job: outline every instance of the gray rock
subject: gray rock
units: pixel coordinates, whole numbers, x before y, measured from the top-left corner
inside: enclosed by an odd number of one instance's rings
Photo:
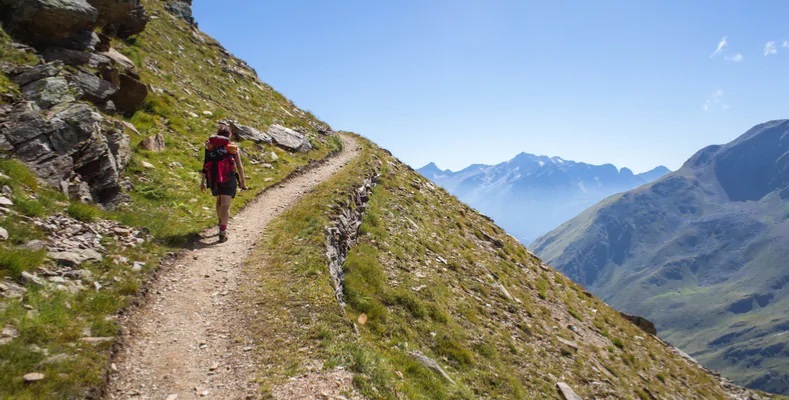
[[[48,253],[49,258],[53,259],[56,263],[68,266],[79,266],[84,259],[81,254],[71,251],[61,251],[59,252],[52,252]]]
[[[29,284],[31,284],[39,286],[43,286],[46,282],[34,274],[25,271],[21,273],[21,279],[24,283]]]
[[[300,133],[288,128],[286,128],[280,125],[271,125],[266,133],[272,138],[274,143],[286,149],[293,151],[306,152],[311,149],[311,145],[305,136]]]
[[[67,65],[76,66],[81,66],[85,65],[92,68],[109,67],[112,63],[111,59],[103,55],[97,54],[95,53],[57,47],[52,47],[43,51],[42,56],[48,61],[61,61]]]
[[[15,35],[38,45],[48,43],[70,37],[79,32],[93,29],[98,15],[98,11],[84,0],[3,0],[4,12],[2,16],[4,28]]]
[[[95,345],[107,342],[114,340],[114,337],[85,337],[80,339],[83,342],[88,344]]]
[[[45,379],[45,375],[42,373],[34,372],[36,373],[30,373],[26,374],[23,378],[25,382],[32,382],[39,381]]]
[[[8,281],[0,282],[0,293],[3,297],[10,298],[19,298],[23,296],[27,292],[26,288],[17,284],[13,282]]]
[[[147,96],[148,92],[147,86],[141,82],[130,73],[122,73],[119,77],[120,88],[111,98],[117,109],[125,114],[130,116],[142,106]]]
[[[106,131],[106,135],[107,141],[109,148],[115,159],[118,171],[123,171],[127,167],[131,157],[130,137],[122,132],[121,130],[114,129]]]
[[[20,246],[20,248],[26,249],[28,250],[37,251],[46,249],[47,245],[46,241],[40,240],[31,240]]]
[[[19,86],[23,86],[35,81],[50,77],[54,77],[60,73],[62,69],[63,63],[59,61],[55,61],[55,62],[40,64],[24,71],[11,77],[11,80]]]
[[[566,383],[562,382],[558,382],[556,385],[558,390],[565,400],[582,400],[581,397],[576,394]]]
[[[166,146],[164,138],[161,132],[156,134],[156,135],[148,137],[144,139],[138,144],[138,148],[154,152],[160,152],[166,150]]]
[[[165,5],[166,10],[178,18],[183,20],[192,25],[196,25],[195,21],[192,14],[191,5],[191,0],[187,1],[175,0],[173,1],[168,1]]]
[[[430,369],[438,373],[449,382],[454,385],[455,383],[447,373],[442,369],[438,363],[431,359],[426,356],[420,352],[414,351],[407,353],[416,359],[420,363]]]
[[[100,42],[98,34],[91,30],[86,30],[77,33],[68,38],[52,43],[57,47],[61,47],[76,50],[88,51],[92,52],[95,51],[96,47]]]
[[[0,187],[0,192],[9,197],[11,197],[13,194],[13,190],[10,186],[6,185],[3,185],[1,189]]]
[[[108,32],[113,33],[119,37],[125,38],[143,31],[149,19],[144,9],[139,0],[88,0],[88,2],[98,10],[98,16],[97,23],[104,27],[104,32]]]
[[[119,87],[94,75],[82,72],[78,72],[70,77],[70,81],[81,91],[81,97],[95,103],[100,103],[118,91]]]
[[[62,77],[50,77],[34,81],[22,87],[21,89],[26,98],[33,101],[41,108],[50,108],[56,104],[76,101],[74,97],[71,93],[67,80]]]
[[[8,240],[9,236],[9,235],[8,231],[4,228],[0,227],[0,240],[4,240],[2,241]]]
[[[4,196],[0,196],[0,206],[13,206],[14,203],[8,198]]]
[[[135,68],[135,64],[127,57],[113,48],[111,48],[106,52],[99,53],[99,54],[106,57],[110,59],[125,70],[132,70]]]
[[[28,143],[34,138],[54,130],[42,117],[39,113],[38,107],[32,102],[21,102],[16,104],[9,114],[0,120],[0,130],[5,136],[9,143],[19,150],[19,146]]]
[[[229,125],[234,135],[241,139],[245,140],[249,140],[258,143],[272,143],[272,137],[252,127],[247,126],[239,124],[234,121],[229,121],[228,125]]]

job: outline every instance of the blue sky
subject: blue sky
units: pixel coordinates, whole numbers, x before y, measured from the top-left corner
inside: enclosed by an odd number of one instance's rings
[[[500,163],[523,151],[598,164],[610,163],[642,172],[662,163],[673,170],[703,146],[729,142],[757,123],[786,117],[789,106],[789,42],[788,1],[602,1],[406,0],[375,2],[357,0],[315,1],[195,1],[192,8],[200,29],[219,40],[233,54],[249,62],[264,81],[335,128],[353,131],[368,137],[416,168],[434,160],[441,168],[459,169],[473,163]]]

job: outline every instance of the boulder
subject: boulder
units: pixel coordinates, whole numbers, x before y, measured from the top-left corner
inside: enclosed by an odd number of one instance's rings
[[[149,19],[144,9],[139,0],[88,0],[88,2],[98,10],[97,24],[104,27],[104,32],[108,32],[122,38],[125,38],[143,31]]]
[[[39,45],[45,44],[71,37],[80,32],[93,30],[98,16],[98,11],[85,0],[3,0],[3,13],[2,18],[5,29],[14,35],[34,44]]]
[[[135,66],[134,62],[124,55],[113,48],[110,48],[108,51],[100,53],[99,54],[106,57],[110,59],[125,70],[134,70]]]
[[[39,136],[52,131],[53,129],[42,117],[39,113],[38,107],[33,102],[21,102],[13,106],[13,109],[0,120],[0,133],[4,134],[8,142],[15,147],[18,152],[20,146]]]
[[[58,47],[49,47],[41,53],[44,59],[50,62],[55,61],[61,61],[67,65],[76,66],[81,66],[85,65],[92,68],[101,68],[110,66],[112,64],[112,60],[106,56],[95,53]]]
[[[120,74],[119,78],[120,88],[111,98],[117,109],[125,114],[130,116],[142,106],[147,96],[148,92],[147,86],[138,80],[133,74],[127,72]]]
[[[272,137],[252,127],[247,126],[239,124],[234,121],[229,121],[228,124],[236,137],[245,140],[249,140],[258,143],[272,143]]]
[[[629,321],[646,333],[655,336],[657,335],[657,331],[654,323],[643,317],[639,316],[631,315],[624,313],[620,312],[621,316]]]
[[[166,146],[163,135],[161,133],[157,133],[156,135],[148,137],[144,139],[139,143],[138,148],[145,150],[156,152],[160,152],[165,150]]]
[[[82,72],[78,72],[75,74],[70,76],[71,83],[78,88],[81,93],[80,97],[99,104],[118,91],[119,87],[94,75]]]
[[[56,104],[75,101],[75,97],[71,94],[67,80],[63,77],[50,77],[34,81],[22,87],[21,89],[26,98],[33,101],[41,108],[50,108]]]
[[[11,76],[11,80],[19,86],[24,86],[34,81],[56,76],[61,72],[63,64],[62,62],[56,61],[56,62],[40,64],[31,68],[24,70],[24,72],[20,71],[18,73]]]
[[[309,151],[311,149],[311,145],[306,137],[302,134],[291,129],[278,125],[271,125],[266,133],[271,137],[274,143],[288,150],[294,151],[305,152]]]
[[[191,5],[191,0],[171,0],[166,3],[165,7],[168,12],[192,25],[196,26],[195,21],[192,14]]]
[[[4,228],[0,227],[0,240],[4,240],[2,241],[8,240],[9,236],[9,235],[8,231]]]
[[[126,169],[131,158],[130,137],[122,132],[120,129],[108,129],[105,134],[106,135],[109,148],[115,159],[118,171],[122,171]]]
[[[66,48],[75,50],[88,51],[92,52],[96,50],[96,46],[99,45],[100,41],[99,35],[91,30],[85,30],[77,33],[68,38],[53,43],[54,46]]]

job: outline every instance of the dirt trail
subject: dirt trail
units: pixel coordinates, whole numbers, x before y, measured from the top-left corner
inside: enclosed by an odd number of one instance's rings
[[[230,241],[218,244],[215,228],[204,232],[194,250],[182,252],[169,270],[163,271],[151,289],[151,294],[146,304],[133,313],[124,324],[127,328],[126,344],[120,351],[112,367],[107,399],[233,399],[256,398],[254,347],[245,336],[243,311],[237,308],[237,288],[244,277],[240,268],[270,221],[299,200],[306,192],[338,171],[359,153],[358,145],[352,138],[343,136],[344,150],[323,165],[265,192],[231,220],[229,227]]]

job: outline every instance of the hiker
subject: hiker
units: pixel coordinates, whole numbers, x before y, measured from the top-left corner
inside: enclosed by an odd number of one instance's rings
[[[205,157],[200,188],[204,193],[208,185],[211,189],[212,195],[216,197],[216,210],[219,223],[219,242],[225,242],[228,238],[227,227],[229,219],[229,212],[231,200],[235,197],[238,185],[243,191],[247,189],[243,167],[240,156],[238,146],[231,144],[230,139],[232,132],[229,126],[221,124],[216,134],[211,136],[205,143]]]

